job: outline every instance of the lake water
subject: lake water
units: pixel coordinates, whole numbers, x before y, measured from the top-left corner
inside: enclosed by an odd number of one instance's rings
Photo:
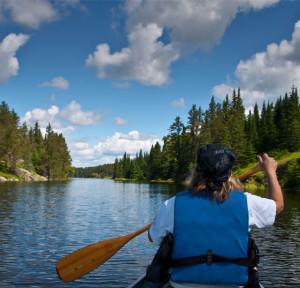
[[[0,183],[0,287],[106,287],[126,287],[144,273],[146,267],[152,259],[156,249],[147,239],[147,232],[136,237],[128,243],[116,254],[112,258],[92,272],[73,282],[66,284],[60,281],[56,273],[56,262],[64,256],[78,249],[97,242],[131,233],[152,222],[161,204],[181,189],[170,184],[154,184],[121,182],[99,179],[73,179],[65,182],[37,183]],[[267,229],[252,231],[260,250],[261,257],[260,264],[260,276],[262,284],[266,287],[300,287],[300,193],[285,191],[285,210],[279,216],[275,225]]]

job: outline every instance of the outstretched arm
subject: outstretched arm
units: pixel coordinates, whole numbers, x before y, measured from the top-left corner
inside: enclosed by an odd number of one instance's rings
[[[284,203],[283,194],[280,185],[278,181],[276,172],[277,168],[277,163],[273,158],[268,156],[266,153],[261,156],[258,155],[257,158],[263,170],[265,171],[268,183],[268,198],[274,200],[276,204],[276,215],[277,215],[282,211],[284,207]]]

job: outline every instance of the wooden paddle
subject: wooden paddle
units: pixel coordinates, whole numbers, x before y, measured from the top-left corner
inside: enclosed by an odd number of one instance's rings
[[[152,223],[130,234],[98,242],[78,250],[66,256],[58,261],[56,268],[58,274],[60,278],[63,282],[70,282],[75,280],[90,272],[105,262],[121,249],[125,244],[138,235],[148,230],[152,224]],[[260,163],[254,167],[237,177],[241,181],[262,170]],[[277,164],[282,165],[284,161]]]
[[[63,282],[70,282],[75,280],[79,278],[93,270],[104,263],[116,253],[129,241],[138,235],[148,230],[152,224],[152,223],[130,234],[102,241],[88,246],[78,250],[66,256],[57,262],[56,269],[58,274],[60,278]]]
[[[242,181],[246,179],[252,175],[263,170],[259,163],[257,165],[247,171],[243,173],[237,177],[240,181]],[[288,161],[281,161],[277,163],[277,167],[281,167],[287,164]]]

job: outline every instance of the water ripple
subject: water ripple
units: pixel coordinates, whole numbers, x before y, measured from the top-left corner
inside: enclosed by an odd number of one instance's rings
[[[69,284],[62,283],[57,276],[55,267],[58,260],[64,256],[78,249],[96,242],[128,234],[152,222],[161,204],[167,199],[174,195],[176,187],[166,184],[155,184],[115,182],[111,180],[87,179],[76,179],[66,182],[40,183],[6,183],[0,186],[0,288],[23,287],[73,287],[92,287],[115,288],[126,287],[144,273],[155,252],[155,248],[150,244],[145,233],[133,239],[108,261],[87,275]],[[252,231],[261,251],[261,259],[259,267],[261,282],[266,287],[300,287],[300,236],[300,211],[299,198],[293,194],[286,197],[286,207],[284,212],[278,217],[276,225],[265,230],[257,230]]]

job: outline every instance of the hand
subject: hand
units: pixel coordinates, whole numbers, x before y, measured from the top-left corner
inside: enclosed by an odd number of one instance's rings
[[[280,213],[283,209],[284,207],[284,203],[283,194],[279,183],[276,175],[277,163],[272,157],[269,157],[266,153],[261,156],[258,155],[257,158],[259,162],[261,167],[265,172],[267,177],[268,185],[268,198],[274,200],[276,204],[276,215]]]
[[[268,154],[264,153],[262,156],[258,155],[257,154],[257,158],[262,168],[265,172],[267,174],[271,174],[276,172],[277,168],[277,162],[273,158],[268,156]]]

